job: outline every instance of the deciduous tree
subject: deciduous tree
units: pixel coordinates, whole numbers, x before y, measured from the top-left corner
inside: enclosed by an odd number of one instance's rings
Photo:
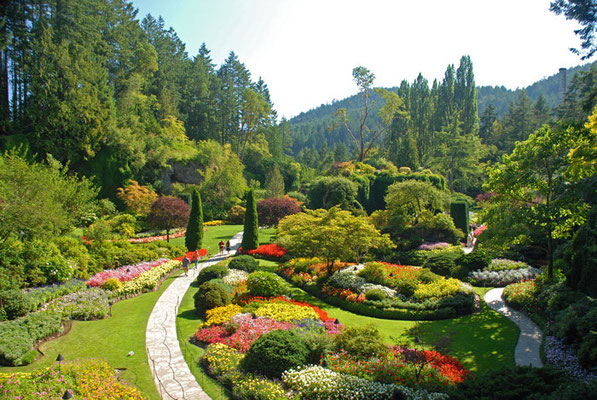
[[[277,242],[296,256],[319,257],[327,261],[329,276],[331,274],[335,260],[360,262],[372,247],[380,249],[394,247],[388,235],[383,235],[364,217],[354,215],[350,212],[334,207],[328,210],[311,210],[286,217],[280,221],[276,232]]]
[[[168,196],[161,196],[152,204],[150,212],[148,216],[148,223],[158,229],[165,229],[167,236],[167,242],[169,242],[169,231],[173,228],[182,227],[187,224],[189,217],[189,207],[186,202],[176,197]]]

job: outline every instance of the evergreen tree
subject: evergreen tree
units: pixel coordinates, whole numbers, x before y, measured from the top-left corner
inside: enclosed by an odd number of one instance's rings
[[[185,245],[188,251],[194,251],[201,248],[203,237],[203,212],[201,198],[197,189],[194,189],[192,193],[192,201],[188,224],[185,236]]]
[[[272,168],[266,173],[265,184],[266,198],[270,198],[283,196],[285,193],[285,188],[284,179],[277,165],[275,163]]]
[[[259,244],[258,218],[256,202],[253,189],[250,189],[247,194],[246,199],[246,210],[244,218],[244,226],[243,237],[241,245],[242,249],[246,251],[258,248]]]

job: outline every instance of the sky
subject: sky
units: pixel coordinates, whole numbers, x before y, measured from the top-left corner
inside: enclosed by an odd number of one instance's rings
[[[307,110],[356,94],[357,88],[352,79],[352,68],[363,65],[376,74],[375,86],[387,87],[398,86],[403,79],[412,82],[420,72],[431,82],[435,79],[441,80],[448,64],[457,66],[462,55],[471,56],[477,86],[496,85],[513,89],[526,86],[556,73],[561,66],[567,68],[595,60],[582,61],[568,49],[581,44],[574,32],[580,25],[549,12],[549,0],[237,0],[132,0],[140,19],[149,13],[155,17],[162,16],[167,27],[172,27],[185,44],[189,56],[194,57],[203,42],[211,52],[212,60],[219,66],[233,50],[251,73],[255,82],[261,77],[269,87],[271,97],[279,116],[289,118]]]

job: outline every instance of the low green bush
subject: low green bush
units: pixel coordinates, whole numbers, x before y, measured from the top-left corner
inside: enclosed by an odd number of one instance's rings
[[[273,273],[261,271],[257,271],[250,274],[247,279],[247,288],[251,296],[271,297],[275,297],[286,293],[286,288],[283,279]]]
[[[378,262],[368,262],[363,269],[359,271],[358,276],[362,277],[367,281],[371,283],[389,286],[385,272],[383,264]]]
[[[259,262],[253,257],[249,255],[242,255],[232,258],[229,264],[229,268],[237,269],[246,271],[250,273],[255,271],[259,267]]]
[[[122,286],[122,282],[116,278],[110,278],[106,280],[102,286],[102,289],[110,291],[115,291],[121,288]]]
[[[365,294],[366,299],[372,301],[381,301],[386,299],[386,295],[385,294],[382,290],[378,289],[374,289],[367,291]]]
[[[388,352],[388,347],[384,344],[382,335],[376,327],[372,326],[367,326],[363,327],[348,327],[338,334],[334,336],[334,346],[338,351],[342,350],[346,353],[355,357],[364,359],[375,356],[382,356]]]
[[[230,304],[230,297],[224,288],[215,282],[209,281],[202,284],[197,292],[194,296],[194,301],[196,313],[201,317],[204,317],[206,311],[215,307],[224,306]]]
[[[31,305],[29,301],[25,295],[19,290],[13,290],[0,291],[0,301],[1,307],[6,315],[7,319],[11,320],[25,315],[30,311]]]
[[[262,336],[252,344],[240,365],[245,371],[266,376],[270,378],[280,378],[283,372],[289,369],[304,365],[308,362],[309,350],[302,338],[293,331],[285,330],[275,330]]]
[[[225,276],[229,273],[228,267],[221,265],[216,264],[204,268],[200,271],[197,277],[196,282],[200,286],[204,283],[213,279],[223,278]]]

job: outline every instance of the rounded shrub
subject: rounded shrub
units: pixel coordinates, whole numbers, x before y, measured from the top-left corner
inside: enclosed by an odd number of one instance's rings
[[[370,262],[365,264],[365,268],[364,268],[357,274],[363,278],[367,281],[373,283],[383,285],[388,285],[383,266],[383,264],[376,262]]]
[[[266,376],[270,378],[280,378],[284,371],[304,365],[307,363],[310,352],[307,346],[302,338],[294,332],[286,330],[275,330],[262,336],[252,344],[241,364],[241,366],[245,371]]]
[[[283,280],[275,274],[261,271],[257,271],[250,274],[247,279],[247,288],[251,296],[274,297],[285,294],[286,290]]]
[[[454,269],[456,265],[454,261],[454,257],[451,255],[443,252],[439,252],[429,256],[425,263],[424,267],[429,268],[433,272],[440,275],[448,276],[453,269]]]
[[[116,278],[110,278],[106,280],[102,286],[102,289],[111,291],[115,291],[121,288],[122,287],[122,283]]]
[[[202,285],[204,283],[213,279],[223,278],[224,276],[228,275],[229,271],[227,266],[223,265],[215,264],[216,265],[209,266],[202,269],[199,273],[196,281],[198,285]]]
[[[334,344],[336,348],[358,358],[368,358],[376,355],[381,357],[384,354],[388,352],[388,347],[383,343],[383,339],[378,329],[373,326],[366,326],[362,327],[348,327],[334,337]]]
[[[0,297],[1,307],[9,320],[11,320],[27,314],[31,310],[31,305],[29,301],[25,295],[19,290],[6,290],[0,292]]]
[[[231,259],[231,260],[228,266],[231,268],[246,271],[250,273],[255,271],[259,265],[259,263],[256,259],[249,255],[241,255]]]
[[[231,303],[230,297],[224,288],[220,285],[214,282],[209,281],[202,284],[197,292],[194,296],[194,302],[197,315],[204,317],[206,311],[213,308],[227,305]]]
[[[380,289],[371,289],[365,293],[365,296],[367,300],[376,301],[382,301],[386,299],[386,296],[384,292]]]

